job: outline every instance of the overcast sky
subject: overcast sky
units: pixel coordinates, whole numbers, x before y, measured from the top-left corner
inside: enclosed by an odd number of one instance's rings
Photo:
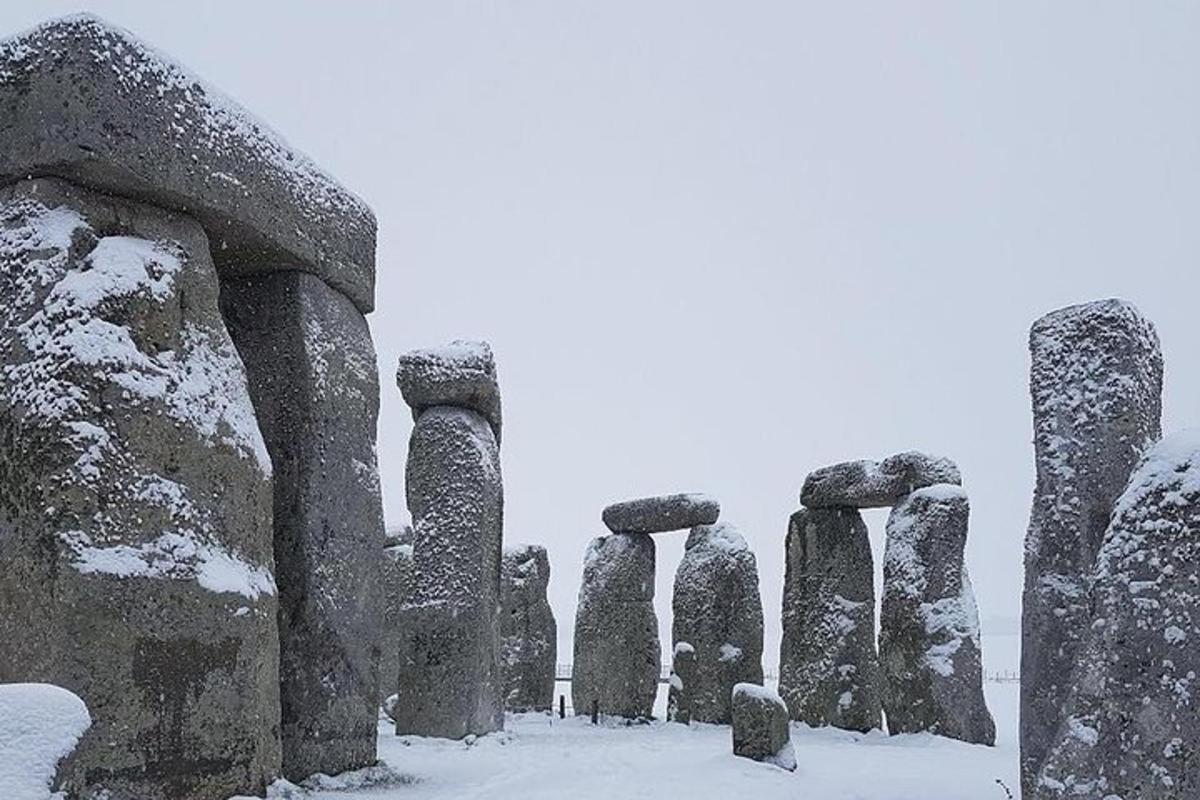
[[[370,319],[381,363],[380,459],[388,523],[404,519],[404,465],[411,420],[392,378],[400,351],[463,337],[490,340],[497,354],[505,412],[506,541],[546,543],[550,552],[561,661],[567,661],[584,546],[603,531],[599,510],[612,500],[674,490],[712,492],[758,554],[767,624],[766,665],[777,664],[784,533],[806,473],[830,462],[922,448],[957,460],[973,504],[968,556],[984,624],[998,630],[1019,614],[1022,546],[1033,484],[1026,336],[1032,319],[1061,305],[1109,296],[1131,299],[1157,324],[1166,358],[1165,430],[1200,424],[1199,314],[1200,200],[1200,4],[1179,2],[921,3],[488,2],[266,3],[61,2],[9,0],[0,6],[0,30],[12,32],[84,6],[140,34],[240,101],[373,205],[379,220],[378,309]],[[659,536],[658,610],[668,640],[671,584],[684,535]],[[869,514],[879,562],[885,512]]]

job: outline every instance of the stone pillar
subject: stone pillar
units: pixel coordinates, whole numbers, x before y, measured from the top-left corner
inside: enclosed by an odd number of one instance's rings
[[[1037,478],[1025,551],[1025,584],[1023,600],[1021,686],[1021,767],[1023,793],[1031,794],[1036,773],[1063,720],[1062,709],[1069,688],[1067,680],[1076,661],[1082,636],[1092,622],[1086,587],[1116,498],[1123,489],[1140,455],[1160,434],[1162,359],[1155,327],[1130,304],[1116,299],[1063,308],[1035,321],[1030,334],[1032,404]]]
[[[61,788],[73,795],[195,800],[263,792],[280,767],[276,581],[272,553],[271,463],[251,407],[245,371],[219,313],[217,276],[203,229],[191,218],[48,179],[34,179],[0,189],[0,637],[0,682],[47,682],[66,688],[85,700],[94,722],[60,772]]]
[[[873,562],[867,527],[856,509],[837,508],[801,509],[790,518],[785,548],[786,569],[783,599],[779,692],[786,702],[792,719],[814,726],[829,725],[864,732],[881,726],[881,678],[875,646],[875,602]]]
[[[688,536],[684,553],[676,572],[672,602],[673,614],[672,636],[676,653],[683,642],[691,646],[691,652],[685,655],[686,666],[674,671],[682,686],[676,691],[683,696],[676,701],[688,709],[690,719],[700,722],[731,724],[730,696],[737,683],[762,683],[763,614],[755,556],[738,530],[728,522],[694,527]]]
[[[962,487],[943,483],[915,491],[894,507],[888,519],[880,623],[879,657],[884,677],[883,704],[890,734],[925,731],[978,744],[994,745],[995,726],[984,701],[978,613],[964,558],[970,504]]]
[[[404,605],[409,601],[415,582],[415,570],[413,552],[414,535],[411,527],[406,526],[400,530],[388,532],[382,563],[383,601],[382,629],[380,633],[380,704],[386,708],[388,698],[397,694],[398,688],[400,639]]]
[[[547,596],[550,567],[546,549],[535,544],[504,548],[501,574],[500,659],[505,709],[513,712],[548,711],[553,706],[557,648],[557,633],[556,624]]]

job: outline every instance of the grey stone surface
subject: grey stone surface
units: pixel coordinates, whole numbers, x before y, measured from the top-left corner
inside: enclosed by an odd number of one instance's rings
[[[892,506],[910,492],[923,487],[940,483],[961,484],[959,469],[951,460],[914,451],[909,451],[886,458],[882,462],[866,461],[846,462],[821,468],[808,475],[801,490],[801,504],[809,508],[825,508],[836,507],[869,508]]]
[[[685,689],[693,683],[696,664],[696,650],[690,643],[685,641],[677,641],[673,649],[671,674],[669,678],[667,716],[667,720],[687,724],[691,722],[691,702],[692,694]]]
[[[1115,505],[1111,522],[1098,555],[1093,576],[1094,619],[1080,648],[1063,717],[1032,792],[1024,795],[1032,800],[1091,797],[1161,800],[1200,797],[1200,702],[1197,698],[1197,677],[1200,673],[1200,477],[1200,432],[1193,430],[1168,437],[1149,451]]]
[[[245,372],[219,314],[217,277],[202,228],[188,217],[113,198],[46,178],[0,188],[0,642],[0,682],[44,682],[64,687],[85,700],[94,722],[58,775],[71,796],[185,800],[261,792],[280,769],[277,627],[271,524],[271,465],[251,407]]]
[[[686,540],[684,554],[676,571],[672,602],[673,615],[672,638],[676,644],[687,643],[693,648],[683,672],[691,671],[686,681],[680,674],[682,702],[689,710],[690,719],[700,722],[727,724],[731,722],[730,698],[733,687],[739,683],[762,683],[763,615],[756,559],[740,532],[728,522],[694,527]]]
[[[379,397],[375,354],[365,319],[348,299],[311,274],[291,271],[223,280],[221,302],[226,322],[248,371],[251,397],[275,468],[274,491],[275,553],[280,602],[281,682],[283,766],[285,778],[295,781],[317,772],[332,774],[369,765],[375,761],[379,686],[378,662],[383,601],[380,552],[384,546],[383,519],[375,452]]]
[[[399,663],[400,634],[404,607],[412,593],[415,582],[415,572],[413,552],[414,535],[410,525],[387,533],[384,557],[381,563],[383,587],[383,605],[382,628],[380,632],[379,685],[380,704],[385,706],[387,698],[397,694]]]
[[[472,410],[437,405],[420,414],[410,440],[406,477],[408,506],[414,521],[416,583],[411,601],[402,613],[396,732],[458,739],[503,728],[502,678],[498,659],[503,497],[499,450],[492,430],[484,417]]]
[[[553,705],[557,649],[557,625],[547,598],[550,566],[546,547],[534,545],[522,545],[504,548],[501,573],[500,656],[505,709],[514,712],[550,710]]]
[[[653,604],[655,588],[655,543],[647,534],[613,534],[593,539],[587,548],[574,628],[574,659],[572,679],[572,703],[576,714],[589,714],[596,703],[600,714],[651,719],[661,665],[658,623]]]
[[[498,443],[501,439],[502,419],[501,400],[494,357],[490,347],[486,342],[456,341],[442,347],[409,351],[400,357],[397,372],[397,382],[403,397],[412,409],[415,421],[425,409],[440,405],[448,405],[473,410],[485,417],[492,428]]]
[[[314,273],[348,296],[364,313],[373,307],[376,222],[366,205],[239,106],[126,31],[87,14],[50,21],[0,44],[0,183],[27,176],[54,175],[107,192],[186,212],[204,225],[221,276],[252,271],[299,270]]]
[[[733,750],[735,755],[772,764],[789,771],[796,770],[795,751],[790,739],[789,720],[787,706],[775,692],[760,685],[741,682],[733,688],[731,697]]]
[[[1112,507],[1144,449],[1160,436],[1162,360],[1155,328],[1130,304],[1116,299],[1058,309],[1035,322],[1030,333],[1032,407],[1037,478],[1025,548],[1025,584],[1023,602],[1021,684],[1021,758],[1023,791],[1028,795],[1042,760],[1062,722],[1062,709],[1069,687],[1067,679],[1075,663],[1082,636],[1092,622],[1087,586]]]
[[[608,505],[602,512],[602,521],[613,533],[640,533],[649,534],[687,529],[700,525],[714,524],[719,517],[720,505],[715,499],[703,494],[676,494],[636,499]]]
[[[957,485],[940,484],[917,490],[892,509],[887,522],[883,591],[881,604],[879,656],[884,678],[882,699],[890,734],[928,732],[979,744],[994,745],[996,728],[984,700],[978,613],[964,558],[970,505],[965,491]]]
[[[788,705],[791,718],[814,726],[828,725],[863,732],[881,726],[882,679],[876,654],[874,568],[867,527],[857,509],[800,509],[790,518],[785,548],[786,570],[783,594],[779,692]]]

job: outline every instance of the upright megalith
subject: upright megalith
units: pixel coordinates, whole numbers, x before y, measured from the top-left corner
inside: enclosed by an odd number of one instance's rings
[[[1030,335],[1031,385],[1036,466],[1036,484],[1025,550],[1025,584],[1023,602],[1021,684],[1021,770],[1023,791],[1028,794],[1045,755],[1064,719],[1062,712],[1082,638],[1092,622],[1087,587],[1113,506],[1143,451],[1160,436],[1162,361],[1156,329],[1131,304],[1115,299],[1062,308],[1034,322]]]
[[[1170,436],[1149,450],[1117,501],[1093,571],[1091,598],[1095,616],[1084,635],[1063,717],[1031,792],[1025,795],[1032,800],[1087,797],[1113,797],[1159,800],[1200,797],[1200,701],[1196,697],[1200,672],[1200,462],[1200,431],[1192,430]]]
[[[871,508],[892,506],[913,490],[940,483],[961,484],[961,478],[958,468],[951,460],[914,451],[894,455],[879,462],[864,460],[836,464],[816,470],[807,476],[801,491],[801,504],[809,508]]]
[[[653,604],[655,589],[655,545],[652,537],[644,533],[610,534],[593,540],[587,548],[575,622],[572,700],[576,714],[589,714],[595,709],[598,713],[632,718],[651,719],[661,666],[657,619]]]
[[[958,485],[938,484],[915,491],[892,509],[887,525],[880,623],[879,657],[883,673],[883,705],[890,733],[929,732],[974,743],[994,745],[995,726],[984,701],[978,613],[964,558],[970,506],[965,491]]]
[[[382,628],[379,634],[380,647],[379,670],[379,691],[380,705],[386,707],[387,699],[397,693],[399,670],[399,649],[404,606],[410,597],[415,580],[413,549],[414,535],[410,525],[405,525],[400,528],[387,532],[381,566],[383,589]]]
[[[93,723],[60,773],[61,788],[72,795],[204,800],[263,791],[280,768],[277,608],[272,546],[272,466],[252,408],[245,371],[219,313],[217,275],[203,228],[188,217],[43,177],[0,188],[0,649],[0,682],[45,682],[64,687],[85,700]]]
[[[672,685],[672,691],[678,694],[677,707],[685,707],[692,721],[729,724],[731,720],[730,699],[733,687],[739,683],[762,683],[763,614],[755,556],[738,530],[730,523],[694,526],[688,537],[683,557],[676,571],[672,602],[673,614],[672,636],[678,656],[681,643],[688,646],[683,665],[673,671],[680,686]]]
[[[785,547],[786,568],[782,612],[783,633],[780,655],[779,692],[787,704],[792,719],[814,726],[829,725],[862,732],[881,726],[881,680],[875,646],[875,603],[873,561],[867,528],[858,510],[847,508],[798,510],[790,519]]]
[[[413,518],[415,587],[402,612],[398,690],[395,718],[397,733],[459,738],[502,729],[504,708],[498,655],[503,496],[499,449],[495,426],[478,408],[499,408],[500,400],[492,352],[486,343],[456,342],[445,348],[409,352],[399,360],[398,382],[406,399],[418,414],[410,440],[406,477],[408,507]],[[471,385],[471,406],[463,405],[462,386]],[[491,381],[480,382],[478,364]]]
[[[557,625],[547,598],[550,566],[546,548],[538,545],[504,547],[501,573],[500,654],[504,705],[507,710],[517,712],[550,710],[553,705],[557,648]]]
[[[733,755],[771,764],[789,771],[794,771],[797,766],[794,747],[791,742],[787,706],[777,693],[760,685],[741,682],[733,688],[731,696]]]

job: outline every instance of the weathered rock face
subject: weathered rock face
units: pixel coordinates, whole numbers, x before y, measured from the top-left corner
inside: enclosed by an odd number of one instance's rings
[[[467,341],[456,341],[445,347],[413,350],[401,356],[397,373],[397,382],[403,397],[412,410],[415,421],[425,409],[440,405],[448,405],[475,411],[483,416],[491,426],[497,442],[501,439],[502,417],[501,401],[493,353],[487,342]]]
[[[655,586],[655,544],[647,534],[613,534],[594,539],[587,549],[575,623],[572,700],[576,715],[590,714],[595,703],[600,713],[631,718],[651,718],[661,666],[657,619],[653,605]]]
[[[801,504],[809,508],[870,508],[891,506],[914,490],[939,483],[960,484],[961,478],[957,466],[948,459],[917,452],[906,452],[889,457],[881,462],[865,461],[846,462],[818,469],[807,477],[801,490]]]
[[[671,495],[643,498],[608,505],[602,512],[602,521],[613,533],[638,533],[649,534],[687,529],[700,525],[714,524],[719,517],[720,505],[714,498],[700,494],[676,494]]]
[[[1035,322],[1030,333],[1031,382],[1037,479],[1025,552],[1025,586],[1023,600],[1021,687],[1021,754],[1023,791],[1030,794],[1036,773],[1062,721],[1062,709],[1082,636],[1092,623],[1087,586],[1115,498],[1121,493],[1141,453],[1160,436],[1162,360],[1155,328],[1132,305],[1114,299],[1060,309]]]
[[[995,727],[983,697],[978,615],[973,592],[964,561],[969,512],[968,498],[960,486],[940,484],[915,491],[893,509],[888,519],[880,623],[879,657],[884,677],[883,704],[890,733],[929,732],[974,743],[994,745]]]
[[[688,708],[691,719],[702,722],[729,724],[731,720],[730,697],[735,683],[762,683],[763,614],[755,556],[735,527],[727,523],[693,527],[685,546],[685,552],[676,572],[673,595],[673,641],[691,645],[689,680],[675,670],[681,684],[682,704]]]
[[[1200,727],[1198,723],[1197,677],[1200,673],[1200,451],[1200,430],[1170,436],[1150,450],[1117,502],[1096,563],[1091,596],[1096,616],[1084,637],[1063,718],[1030,796],[1034,800],[1086,797],[1113,797],[1159,800],[1200,797]]]
[[[547,550],[542,546],[525,545],[504,549],[501,572],[500,657],[505,709],[516,712],[548,710],[553,706],[557,645],[557,627],[547,596],[550,568]]]
[[[733,751],[735,755],[775,765],[789,771],[796,770],[795,753],[790,738],[787,706],[776,693],[759,685],[741,682],[735,686],[732,692],[732,719]]]
[[[791,516],[785,548],[786,570],[783,599],[779,692],[787,703],[792,718],[813,726],[828,725],[863,732],[881,726],[881,679],[875,647],[873,562],[867,527],[857,510],[856,509],[802,509]]]
[[[0,642],[0,682],[33,681],[61,685],[85,700],[94,722],[59,776],[72,795],[109,790],[114,798],[206,798],[261,792],[280,768],[278,654],[271,526],[271,463],[254,417],[243,367],[218,311],[217,278],[204,232],[192,219],[91,192],[50,178],[0,188]]]
[[[379,687],[378,666],[382,604],[380,553],[385,541],[375,450],[379,398],[375,355],[366,321],[350,301],[316,277],[301,272],[279,272],[223,281],[221,307],[249,376],[250,392],[275,469],[274,490],[275,556],[280,594],[281,691],[284,776],[296,781],[318,772],[333,774],[370,765],[375,761]]]
[[[381,650],[379,662],[380,684],[379,690],[380,706],[385,705],[388,698],[397,694],[399,663],[400,633],[404,607],[412,593],[415,581],[413,550],[414,535],[411,526],[406,526],[387,535],[382,564],[383,598],[383,627],[380,633],[380,644]]]
[[[696,650],[689,642],[678,641],[673,648],[672,668],[669,680],[667,715],[667,720],[687,724],[691,721],[691,705],[692,693],[685,691],[685,687],[693,683],[696,665]]]

